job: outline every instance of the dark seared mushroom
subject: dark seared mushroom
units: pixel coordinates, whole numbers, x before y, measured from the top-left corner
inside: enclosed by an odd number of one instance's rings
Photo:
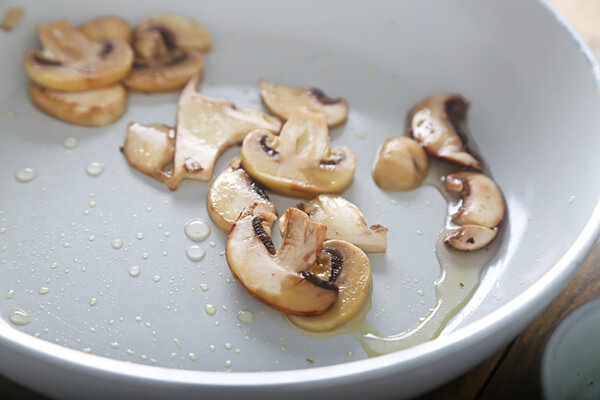
[[[338,125],[344,122],[347,118],[349,110],[349,106],[345,100],[341,98],[332,98],[328,96],[319,88],[305,88],[275,84],[261,79],[260,84],[261,97],[263,102],[270,112],[285,120],[289,119],[294,109],[298,107],[303,107],[312,111],[324,113],[327,117],[327,123],[330,127]]]
[[[243,211],[229,234],[226,249],[227,262],[234,276],[253,296],[262,302],[278,310],[295,315],[317,315],[326,312],[336,301],[339,289],[337,285],[310,273],[325,239],[326,226],[311,221],[305,213],[291,207],[281,218],[278,225],[283,239],[277,251],[269,235],[264,229],[264,223],[275,221],[276,217],[273,213],[255,213],[255,204]]]
[[[466,150],[465,145],[466,137],[462,130],[461,125],[465,119],[469,104],[466,100],[457,95],[447,94],[441,94],[426,98],[416,106],[411,115],[410,131],[415,139],[420,142],[428,153],[435,157],[477,170],[481,170],[480,160]]]
[[[352,181],[356,165],[356,157],[350,149],[342,146],[330,149],[327,124],[325,115],[302,108],[296,108],[282,129],[279,136],[263,130],[256,130],[247,135],[242,146],[242,163],[248,174],[275,192],[294,197],[309,197],[321,193],[342,192]]]

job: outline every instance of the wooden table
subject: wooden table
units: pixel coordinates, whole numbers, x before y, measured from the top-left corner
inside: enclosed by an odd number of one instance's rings
[[[540,374],[540,363],[545,345],[555,327],[567,314],[580,305],[600,295],[600,240],[586,261],[569,284],[542,314],[522,333],[510,344],[481,364],[457,379],[419,398],[421,400],[455,400],[472,399],[485,400],[518,398],[529,399],[541,399]],[[595,52],[596,56],[600,59],[600,0],[550,0],[569,19]],[[42,400],[46,398],[0,376],[0,399]]]

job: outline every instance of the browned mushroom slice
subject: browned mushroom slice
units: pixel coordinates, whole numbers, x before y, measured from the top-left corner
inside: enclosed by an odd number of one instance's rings
[[[378,155],[373,172],[373,177],[377,185],[384,190],[393,191],[409,191],[419,187],[427,175],[429,163],[427,155],[421,146],[414,140],[410,138],[401,136],[389,138],[380,149]]]
[[[358,207],[353,204],[339,195],[326,194],[322,194],[309,201],[300,205],[299,208],[306,212],[313,221],[321,223],[327,226],[327,230],[326,239],[337,239],[349,242],[357,246],[364,251],[369,252],[384,252],[387,248],[387,233],[388,229],[380,225],[374,225],[369,228],[365,222],[364,216]]]
[[[275,221],[276,215],[269,213],[254,213],[254,206],[251,206],[242,213],[229,234],[226,249],[226,253],[228,264],[234,276],[253,296],[262,302],[278,310],[296,315],[318,315],[328,310],[336,301],[339,289],[336,284],[320,278],[310,271],[316,261],[325,237],[326,227],[310,220],[304,212],[293,208],[288,209],[278,224],[282,237],[280,248],[276,249],[270,237],[263,227],[263,221]]]
[[[292,197],[310,197],[316,194],[340,192],[349,186],[352,181],[356,165],[356,158],[353,152],[346,147],[341,146],[330,149],[326,118],[325,114],[312,112],[302,108],[296,108],[278,136],[263,130],[255,130],[245,138],[242,147],[242,163],[248,174],[262,183],[271,190]]]
[[[268,196],[258,183],[251,179],[242,167],[240,158],[236,157],[230,164],[227,169],[220,174],[214,181],[209,190],[207,200],[207,206],[209,215],[214,223],[222,230],[226,233],[229,233],[234,223],[244,209],[255,203],[255,213],[271,213],[276,214],[276,209],[275,204],[271,202]],[[270,233],[271,224],[267,223],[265,229]]]
[[[446,189],[450,192],[460,195],[462,199],[461,207],[451,218],[452,222],[460,227],[450,231],[444,239],[445,243],[458,250],[465,251],[472,251],[487,246],[497,235],[498,227],[505,217],[505,202],[501,191],[494,181],[481,173],[469,172],[458,172],[446,176],[445,181]]]
[[[182,16],[170,14],[160,14],[150,16],[141,21],[137,27],[135,32],[136,40],[136,49],[141,56],[148,58],[164,55],[164,50],[169,51],[176,48],[193,49],[204,52],[210,50],[211,46],[211,37],[207,30],[199,23],[189,18]],[[162,40],[162,44],[156,42],[156,38]],[[151,43],[153,46],[146,46]]]
[[[37,28],[44,50],[30,50],[26,53],[24,62],[25,70],[32,80],[42,86],[50,89],[76,91],[104,87],[118,82],[128,74],[133,62],[133,53],[130,47],[126,42],[116,39],[108,39],[98,42],[89,39],[82,33],[64,21],[59,21],[48,25],[39,25]]]
[[[128,127],[126,139],[122,150],[128,161],[131,166],[152,177],[165,184],[171,176],[171,171],[165,170],[173,161],[175,137],[175,132],[174,128],[160,124],[143,125],[138,123],[130,123]]]
[[[182,87],[196,74],[201,74],[204,67],[204,60],[202,54],[194,50],[177,49],[167,53],[166,56],[149,60],[143,59],[136,59],[130,72],[123,82],[128,88],[144,92],[161,92],[177,90]]]
[[[214,165],[219,155],[228,147],[243,140],[247,133],[255,129],[265,129],[270,132],[278,132],[282,124],[278,119],[257,111],[235,107],[233,103],[223,99],[219,99],[202,96],[195,90],[201,76],[195,75],[189,82],[183,91],[180,97],[177,115],[177,135],[173,176],[169,183],[169,187],[173,190],[177,188],[182,179],[187,178],[205,181],[211,180]]]
[[[103,88],[72,92],[66,92],[44,88],[32,82],[29,89],[30,98],[39,109],[56,118],[73,124],[85,126],[101,126],[109,124],[120,118],[125,112],[127,108],[127,94],[122,85],[117,84]]]
[[[425,99],[414,108],[411,118],[411,131],[414,138],[422,144],[427,152],[436,157],[470,168],[481,170],[480,161],[466,150],[464,141],[465,137],[460,125],[465,119],[469,104],[466,100],[457,95],[447,94],[440,94]]]
[[[261,79],[260,86],[261,98],[270,112],[285,120],[289,119],[294,109],[298,107],[304,107],[312,111],[324,113],[327,117],[327,123],[330,127],[338,125],[344,122],[348,115],[349,107],[346,101],[341,98],[329,98],[321,89],[315,88],[305,88],[275,84]]]
[[[320,255],[319,264],[311,270],[318,276],[336,284],[339,288],[338,298],[332,307],[323,314],[315,316],[300,316],[292,315],[288,318],[296,325],[304,329],[316,332],[329,331],[338,328],[352,320],[363,310],[368,297],[371,278],[370,261],[363,251],[350,243],[340,240],[329,240],[323,243],[323,250]]]
[[[85,23],[79,27],[79,30],[85,34],[90,40],[100,41],[104,39],[119,39],[129,43],[131,43],[133,35],[132,29],[124,19],[116,16],[101,16]]]

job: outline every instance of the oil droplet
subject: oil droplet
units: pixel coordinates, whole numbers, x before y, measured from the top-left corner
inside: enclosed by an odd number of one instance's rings
[[[227,342],[226,344],[225,342],[224,348],[228,350],[232,349],[233,347],[233,345],[231,343]]]
[[[207,306],[206,304],[205,310],[208,315],[212,315],[211,316],[216,314],[216,309],[213,305],[209,304]]]
[[[159,282],[161,278],[160,277],[159,275],[155,275],[154,277],[153,275],[153,281],[155,282]]]
[[[120,344],[117,342],[112,342],[110,346],[112,347],[110,348],[116,349],[120,348]]]
[[[216,351],[216,346],[214,345],[210,345],[209,347],[209,351],[213,352]]]
[[[94,177],[96,177],[100,175],[104,172],[104,167],[102,163],[96,162],[92,162],[87,165],[87,166],[85,170],[88,175]]]
[[[91,298],[89,302],[90,307],[91,306],[95,306],[97,303],[97,298]]]
[[[139,322],[143,321],[143,318],[140,316],[136,316],[135,319],[135,321]]]
[[[424,291],[422,289],[418,289],[420,290],[417,290],[417,294],[420,296],[424,296]]]
[[[568,200],[568,204],[572,204],[575,200],[576,198],[577,197],[573,195],[571,196],[570,196]]]
[[[182,348],[182,345],[180,341],[178,340],[180,339],[174,338],[173,340],[177,348],[180,349]]]
[[[421,236],[425,233],[421,230],[417,230],[416,233],[417,235]]]
[[[88,238],[89,241],[94,241],[95,239],[95,235],[90,235]]]
[[[205,292],[208,291],[209,287],[209,285],[207,284],[200,284],[200,286],[201,290]]]
[[[9,290],[7,294],[5,296],[6,299],[12,299],[14,296],[14,290],[10,289],[12,290]]]
[[[354,353],[352,351],[348,351],[347,353],[347,357],[349,358],[353,358],[354,357]]]
[[[147,206],[146,211],[150,213],[150,211],[151,213],[153,209],[152,208],[152,207],[148,207]]]
[[[196,361],[198,358],[196,354],[194,353],[190,353],[189,352],[188,357],[191,361]]]
[[[149,253],[145,252],[143,253],[142,254],[142,258],[145,260],[149,258]]]
[[[210,242],[209,245],[214,248],[215,246],[216,248],[216,242],[212,241],[214,242]]]
[[[50,267],[52,269],[56,269],[58,267],[58,263],[55,262],[51,264]]]
[[[237,317],[240,322],[248,324],[253,322],[255,317],[254,313],[250,310],[241,310],[239,311],[238,312]]]
[[[23,326],[28,324],[31,322],[30,317],[25,311],[19,308],[15,308],[9,312],[8,317],[9,321],[15,325],[19,326]]]
[[[88,201],[88,206],[92,208],[96,207],[96,202],[94,201],[90,201],[89,203]]]
[[[138,240],[142,240],[144,238],[144,234],[142,232],[138,232],[136,235],[136,237]]]
[[[64,147],[68,149],[72,149],[76,147],[77,147],[78,143],[79,143],[77,138],[73,137],[67,137],[63,142]]]
[[[16,180],[23,183],[32,181],[36,176],[36,170],[32,168],[21,168],[15,172],[15,176]]]
[[[8,228],[3,227],[1,228],[0,229],[0,234],[2,234],[6,233],[7,229]]]
[[[136,277],[140,275],[141,271],[141,270],[140,266],[134,265],[129,268],[128,272],[131,277]]]
[[[206,255],[206,251],[201,247],[196,245],[191,245],[186,248],[186,254],[189,259],[193,261],[198,261],[202,260],[205,256]]]
[[[126,352],[129,356],[130,354],[130,356],[135,354],[135,352],[133,350],[129,349],[127,349]]]
[[[115,249],[119,249],[123,246],[123,242],[122,239],[115,239],[111,241],[111,246]]]
[[[226,368],[230,368],[232,365],[232,361],[230,360],[226,360],[224,365],[225,365]]]
[[[40,295],[44,295],[48,293],[49,292],[49,288],[47,287],[40,287],[40,290],[39,288],[38,292]]]
[[[205,221],[199,218],[190,220],[185,224],[184,231],[185,235],[192,241],[202,241],[206,239],[210,235],[211,231],[210,225]]]

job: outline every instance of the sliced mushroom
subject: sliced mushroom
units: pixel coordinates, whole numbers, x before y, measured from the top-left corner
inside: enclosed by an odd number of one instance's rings
[[[330,127],[338,125],[344,122],[347,118],[349,110],[349,106],[345,100],[341,98],[329,98],[321,89],[315,88],[305,88],[275,84],[261,79],[260,86],[261,98],[270,112],[285,120],[289,119],[294,109],[298,107],[304,107],[312,111],[321,112],[327,115],[327,123]]]
[[[136,42],[144,43],[157,38],[156,34],[157,32],[164,43],[153,49],[159,51],[154,51],[150,48],[143,46],[139,48],[136,44],[136,49],[140,55],[146,58],[151,58],[164,55],[163,50],[169,51],[176,48],[189,49],[194,49],[203,52],[210,50],[212,41],[209,33],[204,26],[189,18],[182,16],[171,14],[158,14],[146,18],[140,22],[135,31]]]
[[[445,187],[449,192],[461,195],[462,203],[459,209],[451,218],[452,222],[460,227],[449,232],[443,240],[446,244],[458,250],[465,251],[472,251],[487,246],[497,235],[498,227],[505,217],[505,202],[501,191],[494,181],[481,173],[469,172],[456,172],[445,177]]]
[[[167,167],[172,164],[174,154],[175,132],[174,128],[160,124],[143,125],[138,123],[130,123],[128,127],[126,139],[122,150],[128,161],[131,166],[165,184],[171,176],[171,171],[167,170]]]
[[[214,223],[223,231],[228,234],[236,220],[244,209],[255,203],[255,213],[269,213],[276,214],[276,209],[275,204],[271,202],[267,194],[258,183],[251,179],[241,166],[241,159],[237,156],[230,164],[228,168],[219,175],[212,184],[208,192],[207,205],[209,214]],[[265,228],[269,234],[272,223],[267,223]]]
[[[376,183],[380,188],[390,191],[410,191],[420,186],[427,175],[429,163],[427,155],[419,143],[414,140],[407,137],[391,137],[380,148],[373,172],[373,176]]]
[[[85,126],[101,126],[109,124],[120,118],[125,112],[127,108],[127,94],[122,85],[117,84],[103,88],[93,89],[83,91],[67,92],[44,88],[32,82],[29,88],[29,94],[32,101],[39,109],[56,118],[73,124]]]
[[[79,30],[85,34],[90,40],[100,41],[104,39],[119,39],[131,44],[133,32],[126,20],[116,16],[102,16],[87,22],[79,27]]]
[[[425,150],[433,156],[467,167],[477,170],[481,170],[480,160],[466,150],[464,141],[466,137],[462,130],[461,125],[465,119],[469,104],[465,99],[457,95],[447,94],[441,94],[426,98],[416,106],[412,113],[411,122],[411,128],[412,136],[424,146]]]
[[[368,297],[371,278],[370,261],[363,251],[350,243],[340,240],[329,240],[324,242],[318,265],[312,269],[314,274],[325,280],[335,283],[339,288],[338,298],[332,307],[326,312],[317,316],[301,316],[292,315],[288,318],[296,325],[304,329],[317,332],[329,331],[340,327],[350,321],[362,311]],[[331,271],[337,271],[332,275]]]
[[[173,190],[177,188],[182,179],[187,178],[205,181],[212,179],[212,172],[217,158],[227,147],[242,141],[248,132],[258,128],[273,132],[278,132],[281,126],[280,120],[254,110],[236,108],[234,104],[226,100],[203,96],[196,92],[196,87],[201,75],[195,75],[185,87],[180,97],[177,115],[177,135],[173,176],[169,183],[169,187]]]
[[[312,112],[302,108],[296,108],[282,129],[280,137],[264,130],[255,130],[245,137],[242,147],[242,163],[248,174],[262,183],[268,188],[284,195],[307,198],[320,193],[342,192],[352,181],[356,167],[356,157],[350,149],[342,146],[330,149],[326,118],[324,114]]]
[[[177,90],[182,87],[196,74],[202,74],[204,66],[204,60],[202,54],[197,51],[190,49],[176,49],[169,52],[164,56],[148,60],[144,59],[136,59],[129,75],[122,81],[128,88],[144,92],[161,92]]]
[[[318,222],[327,226],[327,230],[326,239],[338,239],[350,242],[366,252],[384,252],[387,248],[387,233],[388,229],[380,225],[374,225],[369,228],[365,222],[364,216],[358,207],[353,204],[339,195],[326,194],[322,194],[305,203],[299,205],[299,208],[306,212],[313,221]]]
[[[26,72],[33,81],[44,87],[59,90],[86,90],[108,86],[119,81],[128,74],[133,62],[133,52],[126,42],[116,39],[106,39],[101,42],[97,42],[89,39],[81,32],[73,27],[65,21],[60,21],[47,25],[39,25],[37,28],[44,50],[32,49],[25,54],[24,65]]]
[[[243,212],[234,225],[228,237],[226,248],[227,261],[234,276],[253,296],[262,302],[278,310],[296,315],[318,315],[328,310],[336,301],[339,289],[336,284],[320,278],[310,271],[316,260],[325,238],[326,226],[310,220],[304,212],[293,208],[288,209],[279,222],[279,227],[282,237],[282,243],[277,251],[270,237],[263,228],[263,222],[276,220],[276,216],[271,213],[254,213],[254,204]]]

